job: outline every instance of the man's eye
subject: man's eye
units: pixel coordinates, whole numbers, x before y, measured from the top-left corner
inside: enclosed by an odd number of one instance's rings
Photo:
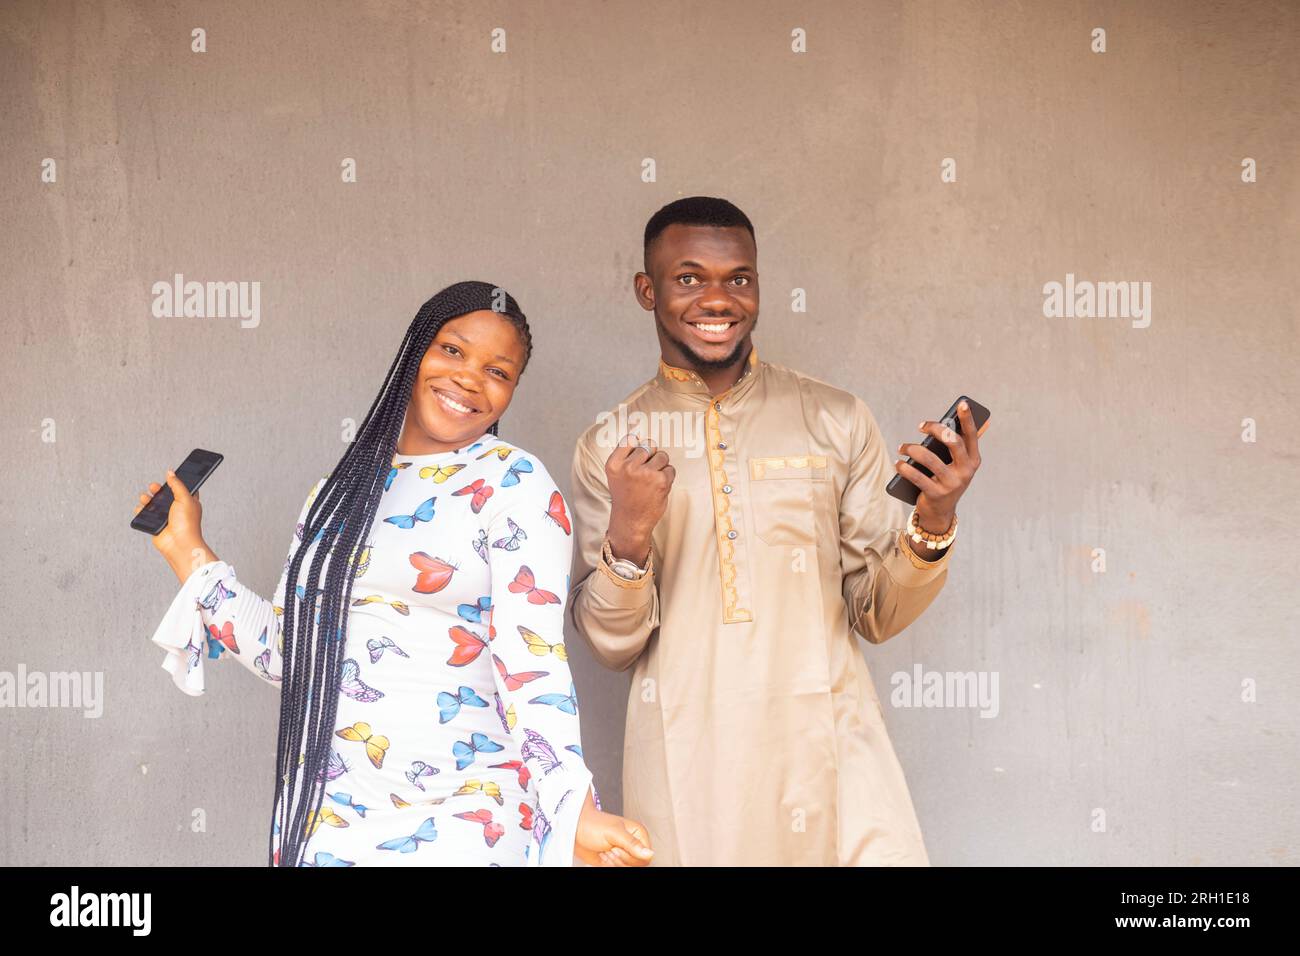
[[[679,277],[679,281],[685,284],[689,284],[686,280],[692,280],[696,278],[695,276],[691,275],[686,275]]]
[[[736,283],[748,285],[749,281],[748,277],[742,276],[737,276],[735,279]]]
[[[504,380],[508,380],[508,376],[500,369],[494,368],[490,370],[495,373]]]

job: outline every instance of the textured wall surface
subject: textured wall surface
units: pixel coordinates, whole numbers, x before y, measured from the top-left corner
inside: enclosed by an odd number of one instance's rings
[[[260,864],[266,859],[278,695],[234,663],[212,668],[207,695],[191,700],[173,687],[149,638],[177,585],[146,537],[127,528],[138,490],[199,445],[227,456],[204,494],[206,538],[263,595],[272,593],[303,494],[343,453],[344,420],[362,418],[419,303],[452,280],[481,277],[510,289],[531,317],[536,351],[501,433],[539,455],[564,483],[576,434],[656,369],[654,323],[631,297],[645,219],[679,195],[725,195],[756,223],[764,306],[756,339],[760,354],[862,395],[895,447],[964,390],[994,410],[945,591],[918,623],[882,646],[863,645],[935,864],[1298,864],[1296,427],[1299,8],[1295,3],[1124,3],[766,2],[114,3],[6,2],[0,10],[0,332],[2,672],[82,671],[103,676],[102,715],[68,707],[0,708],[0,862],[14,864]],[[603,671],[570,635],[588,758],[607,803],[617,809],[627,675]],[[153,317],[151,285],[173,277],[261,283],[260,321]],[[890,675],[922,670],[999,675],[996,718],[965,707],[894,707]],[[1151,283],[1147,318],[1045,316],[1045,283],[1075,280]],[[807,312],[791,310],[793,289],[806,290]]]

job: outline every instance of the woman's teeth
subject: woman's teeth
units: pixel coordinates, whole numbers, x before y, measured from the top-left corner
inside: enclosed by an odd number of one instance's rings
[[[468,407],[458,402],[441,392],[437,392],[436,395],[443,404],[450,409],[461,414],[470,414],[474,413],[474,409]]]

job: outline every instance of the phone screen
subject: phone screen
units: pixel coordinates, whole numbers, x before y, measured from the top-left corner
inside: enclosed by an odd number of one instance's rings
[[[170,507],[175,497],[169,485],[164,484],[150,501],[131,521],[132,528],[155,536],[166,527]],[[177,476],[191,493],[197,490],[221,462],[224,456],[214,452],[195,448],[175,470]]]

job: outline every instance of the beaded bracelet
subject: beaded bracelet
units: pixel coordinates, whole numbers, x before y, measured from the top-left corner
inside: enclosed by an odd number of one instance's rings
[[[944,533],[940,534],[926,531],[920,527],[917,521],[916,509],[914,507],[908,519],[907,533],[912,540],[919,544],[923,543],[932,550],[941,550],[950,546],[955,537],[958,519],[954,513],[950,526]]]

